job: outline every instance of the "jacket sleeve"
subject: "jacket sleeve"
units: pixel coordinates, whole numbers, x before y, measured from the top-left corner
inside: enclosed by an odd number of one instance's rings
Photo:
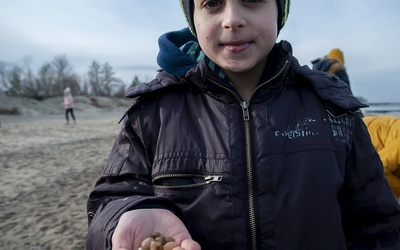
[[[361,118],[356,115],[353,133],[353,139],[346,162],[345,179],[345,183],[342,191],[339,197],[341,203],[342,215],[342,220],[348,244],[349,249],[400,249],[400,208],[399,204],[392,194],[385,177],[383,173],[383,166],[379,156],[372,144],[369,136],[367,128]]]
[[[89,196],[87,204],[87,208],[89,223],[88,231],[86,241],[86,249],[93,249],[97,250],[106,249],[111,249],[111,238],[119,219],[124,212],[138,208],[165,208],[175,213],[178,217],[183,218],[179,209],[168,199],[161,197],[155,197],[152,187],[151,180],[151,173],[149,165],[143,145],[131,125],[129,119],[125,118],[122,128],[115,142],[103,172]]]
[[[400,120],[398,117],[388,116],[370,116],[368,117],[364,117],[363,119],[367,127],[373,143],[375,148],[378,152],[382,161],[384,168],[384,172],[387,179],[390,187],[393,193],[396,197],[400,197],[400,179],[398,175],[400,171]]]
[[[388,142],[383,149],[378,152],[382,161],[384,165],[384,171],[388,181],[393,193],[396,197],[400,197],[400,178],[396,174],[400,168],[400,137],[392,140]]]

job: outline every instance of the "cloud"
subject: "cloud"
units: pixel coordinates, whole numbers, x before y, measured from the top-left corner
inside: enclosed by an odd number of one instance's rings
[[[57,55],[65,55],[79,75],[84,74],[93,60],[103,63],[109,62],[119,76],[129,83],[136,74],[148,79],[154,76],[154,69],[157,69],[156,58],[158,51],[157,41],[159,36],[167,31],[180,29],[187,26],[179,5],[179,1],[120,0],[116,1],[102,0],[71,0],[67,1],[55,0],[15,0],[0,2],[0,61],[16,62],[29,55],[37,66],[50,61]],[[355,94],[359,94],[370,100],[383,101],[389,98],[392,102],[396,97],[393,93],[399,92],[398,82],[400,67],[400,50],[396,49],[400,41],[400,35],[398,31],[400,2],[396,0],[375,1],[355,0],[319,1],[304,0],[292,2],[288,21],[278,38],[291,41],[295,55],[302,64],[311,65],[311,60],[324,55],[332,48],[341,48],[344,52],[349,75]],[[379,79],[380,89],[374,86]]]
[[[400,8],[400,2],[395,0],[375,1],[354,0],[350,1],[343,0],[333,1],[318,1],[305,0],[301,1],[292,1],[292,6],[287,25],[282,31],[280,38],[291,42],[294,50],[294,54],[302,64],[311,65],[311,60],[327,54],[333,48],[339,48],[344,51],[346,63],[354,95],[361,95],[369,100],[378,101],[398,101],[399,83],[398,79],[400,68],[400,51],[396,49],[400,41],[400,34],[397,27],[400,22],[400,18],[397,13]]]

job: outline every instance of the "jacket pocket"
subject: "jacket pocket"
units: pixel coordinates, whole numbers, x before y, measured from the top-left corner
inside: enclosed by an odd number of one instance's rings
[[[156,176],[152,179],[153,187],[157,189],[188,189],[206,186],[216,182],[222,182],[222,175],[193,174],[188,173],[186,174],[182,173],[182,174],[175,173],[173,174],[161,174]]]

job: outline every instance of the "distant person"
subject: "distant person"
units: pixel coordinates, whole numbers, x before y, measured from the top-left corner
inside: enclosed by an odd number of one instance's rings
[[[345,67],[345,63],[344,56],[343,52],[339,49],[338,48],[334,48],[325,56],[321,58],[316,59],[312,61],[313,66],[312,67],[313,69],[325,72],[329,74],[334,74],[339,77],[342,81],[346,83],[351,93],[350,83],[346,68]]]
[[[370,134],[372,142],[380,157],[382,161],[384,168],[384,173],[387,179],[392,192],[396,198],[400,198],[400,117],[392,116],[368,116],[363,118],[366,125]]]
[[[68,87],[63,91],[64,95],[64,99],[62,103],[63,107],[64,105],[65,111],[66,125],[70,124],[69,123],[69,116],[70,114],[72,118],[75,125],[76,124],[76,120],[74,114],[74,99],[71,93],[71,89]]]

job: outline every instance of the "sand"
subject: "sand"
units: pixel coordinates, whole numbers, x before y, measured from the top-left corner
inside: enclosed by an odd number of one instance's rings
[[[78,97],[75,113],[77,120],[77,125],[65,125],[64,110],[58,106],[60,100],[56,98],[40,102],[23,99],[10,99],[0,96],[0,107],[8,105],[20,108],[21,115],[0,115],[0,184],[0,249],[27,249],[31,250],[54,249],[85,249],[85,240],[87,229],[86,202],[88,196],[103,168],[120,127],[118,122],[127,106],[124,101],[99,98],[94,101],[84,97]]]

